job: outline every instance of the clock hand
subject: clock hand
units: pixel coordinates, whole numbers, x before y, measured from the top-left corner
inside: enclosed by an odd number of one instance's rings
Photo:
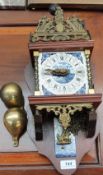
[[[45,74],[50,74],[54,76],[65,76],[69,74],[71,72],[67,69],[62,69],[64,68],[60,69],[53,69],[55,70],[51,69],[45,69]]]

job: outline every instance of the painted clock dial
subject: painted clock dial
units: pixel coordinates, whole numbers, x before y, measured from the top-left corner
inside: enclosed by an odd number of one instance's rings
[[[70,52],[46,52],[40,53],[40,55],[38,59],[38,67],[39,85],[40,91],[42,95],[56,95],[75,94],[84,94],[88,93],[88,76],[87,72],[86,59],[85,55],[83,51],[74,51]]]

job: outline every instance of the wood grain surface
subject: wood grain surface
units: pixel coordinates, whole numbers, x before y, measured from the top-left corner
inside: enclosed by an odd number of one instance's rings
[[[77,1],[73,0],[68,0],[70,1],[63,0],[65,1],[61,0],[52,1],[50,0],[37,0],[39,1],[32,0],[28,0],[28,3],[36,3],[34,4],[39,3],[52,3],[50,2],[54,3],[57,2],[55,3],[60,3],[73,4],[103,4],[103,1],[101,0],[97,0],[99,1],[95,0],[75,0]]]
[[[28,63],[30,58],[28,49],[29,33],[33,31],[34,29],[33,25],[36,25],[37,21],[41,16],[46,15],[51,16],[46,12],[39,12],[19,11],[21,12],[15,11],[0,11],[0,27],[0,42],[0,87],[6,82],[13,81],[20,82],[24,82],[24,71],[25,67]],[[11,174],[18,175],[26,174],[35,175],[41,174],[50,175],[58,175],[57,171],[53,167],[48,159],[40,155],[36,152],[30,152],[26,153],[0,153],[0,175],[7,175]],[[85,20],[87,28],[91,31],[92,37],[95,43],[92,56],[92,62],[93,78],[95,86],[96,93],[103,93],[103,77],[102,79],[103,71],[103,43],[103,30],[102,32],[103,25],[102,21],[103,21],[103,12],[91,12],[77,11],[69,12],[65,11],[65,16],[75,15]],[[99,129],[100,127],[99,157],[100,165],[95,158],[94,154],[87,154],[82,162],[87,164],[82,166],[81,164],[75,175],[103,175],[103,169],[101,165],[103,164],[103,129],[102,125],[103,121],[102,114],[103,105],[102,103],[98,111],[100,118],[100,122]],[[89,161],[89,166],[88,164]]]

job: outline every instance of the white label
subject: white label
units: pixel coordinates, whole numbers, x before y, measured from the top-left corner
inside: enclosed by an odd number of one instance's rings
[[[60,163],[60,168],[63,169],[76,169],[76,160],[61,160]]]

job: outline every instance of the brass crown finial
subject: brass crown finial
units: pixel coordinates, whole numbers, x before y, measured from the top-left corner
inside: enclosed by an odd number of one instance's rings
[[[57,6],[56,9],[54,16],[55,17],[50,19],[45,16],[44,16],[40,19],[37,27],[36,32],[30,35],[30,40],[31,42],[44,41],[61,41],[74,40],[78,40],[83,39],[81,40],[86,40],[90,39],[90,36],[88,32],[85,28],[83,21],[76,17],[70,17],[66,19],[64,19],[64,16],[63,11],[60,6]]]

